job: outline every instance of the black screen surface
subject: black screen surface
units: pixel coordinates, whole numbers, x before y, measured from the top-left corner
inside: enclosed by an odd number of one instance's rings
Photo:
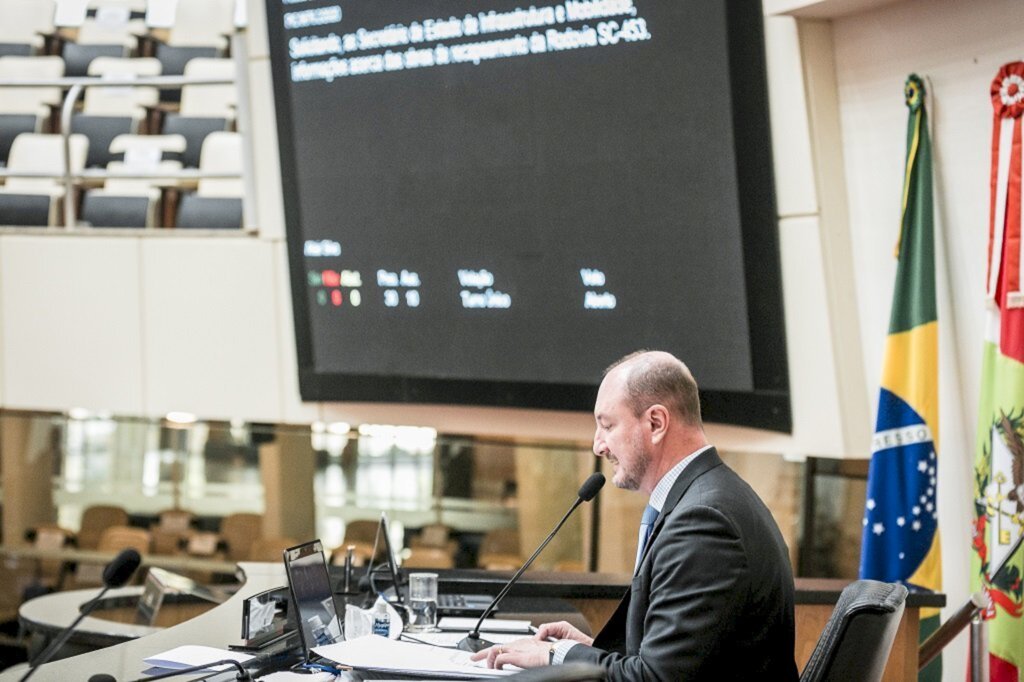
[[[304,399],[439,402],[589,409],[603,367],[638,347],[669,350],[688,362],[704,392],[706,419],[782,429],[789,427],[789,405],[766,107],[760,5],[752,1],[585,0],[529,5],[503,0],[268,0],[268,22],[279,128],[302,395]]]

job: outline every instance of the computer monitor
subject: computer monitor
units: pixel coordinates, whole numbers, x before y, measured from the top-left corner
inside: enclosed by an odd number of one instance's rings
[[[294,609],[296,623],[307,662],[317,658],[311,651],[313,647],[329,644],[342,639],[341,621],[338,616],[322,544],[319,539],[284,550],[284,562]]]

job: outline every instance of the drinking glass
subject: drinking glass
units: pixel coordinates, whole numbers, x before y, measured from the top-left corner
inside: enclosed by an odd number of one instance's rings
[[[409,588],[408,623],[406,629],[410,633],[437,632],[438,590],[438,575],[434,573],[410,573],[409,578]]]

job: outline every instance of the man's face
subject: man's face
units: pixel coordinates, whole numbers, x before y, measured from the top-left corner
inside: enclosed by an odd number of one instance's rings
[[[595,406],[596,427],[593,450],[597,456],[605,458],[616,467],[612,482],[619,488],[630,490],[639,490],[650,466],[650,456],[645,437],[642,419],[635,416],[625,400],[626,395],[623,377],[613,370],[601,384]]]

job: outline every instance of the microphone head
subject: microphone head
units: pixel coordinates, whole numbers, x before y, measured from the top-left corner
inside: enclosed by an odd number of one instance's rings
[[[141,556],[135,549],[129,548],[125,548],[104,568],[102,576],[104,585],[109,588],[121,587],[129,580],[141,563]]]
[[[597,494],[606,482],[605,476],[599,472],[595,472],[581,486],[578,493],[578,497],[585,502],[591,501]]]
[[[109,674],[103,673],[98,673],[93,675],[88,678],[88,682],[117,682],[115,677]]]

